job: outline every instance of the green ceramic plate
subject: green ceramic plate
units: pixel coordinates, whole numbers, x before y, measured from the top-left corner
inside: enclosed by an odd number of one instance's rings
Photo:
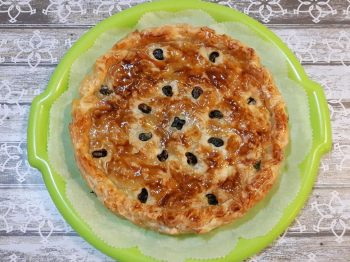
[[[234,250],[227,256],[216,261],[238,261],[244,259],[261,250],[274,240],[288,227],[302,207],[312,188],[317,172],[321,155],[330,150],[331,146],[331,130],[330,119],[326,99],[322,87],[308,78],[302,67],[294,55],[280,39],[260,23],[237,11],[213,3],[184,0],[176,1],[163,1],[144,4],[123,11],[103,21],[89,31],[76,42],[63,58],[54,72],[45,92],[34,99],[31,108],[28,126],[28,155],[30,164],[41,171],[48,190],[55,204],[63,216],[76,232],[92,245],[110,257],[122,261],[155,261],[157,260],[142,255],[137,248],[119,249],[109,246],[95,236],[87,224],[81,220],[68,201],[65,194],[65,181],[52,168],[48,159],[47,146],[49,131],[49,111],[53,103],[67,88],[70,68],[75,59],[92,46],[95,39],[106,30],[116,27],[133,27],[146,12],[163,11],[169,11],[174,12],[185,9],[200,9],[208,13],[219,22],[230,21],[238,21],[253,29],[261,38],[273,44],[283,52],[288,62],[289,77],[305,88],[309,101],[313,134],[313,143],[311,151],[300,165],[302,177],[302,185],[299,193],[294,202],[285,209],[282,218],[275,228],[266,235],[253,239],[240,239]]]

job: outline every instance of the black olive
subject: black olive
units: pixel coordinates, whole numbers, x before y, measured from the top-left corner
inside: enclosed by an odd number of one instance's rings
[[[208,143],[210,143],[214,145],[216,147],[220,147],[224,145],[224,144],[223,140],[219,138],[211,137],[210,139],[209,137]]]
[[[261,170],[261,160],[259,160],[253,165],[256,170],[259,171]]]
[[[214,63],[215,63],[215,60],[218,56],[219,58],[219,53],[217,52],[212,52],[209,56],[209,60]]]
[[[172,88],[171,86],[164,86],[162,89],[163,92],[167,97],[171,97],[173,95]]]
[[[195,86],[192,91],[191,93],[193,98],[196,99],[198,99],[203,93],[203,89],[201,87],[197,86]]]
[[[97,150],[92,152],[92,156],[95,158],[99,158],[107,156],[107,150],[105,149],[100,149],[102,150]]]
[[[138,109],[142,111],[143,113],[147,114],[151,112],[151,107],[144,103],[142,103],[138,105]]]
[[[113,93],[113,91],[109,90],[107,86],[101,85],[100,91],[99,92],[103,95],[109,95]]]
[[[255,105],[256,104],[256,100],[254,98],[250,97],[249,96],[248,103],[248,104],[252,104]]]
[[[217,119],[221,119],[223,118],[223,114],[218,110],[214,110],[209,113],[209,117],[212,119],[217,118]]]
[[[146,203],[146,202],[148,198],[148,193],[147,189],[143,188],[142,188],[141,192],[138,196],[138,200],[142,203]]]
[[[164,60],[163,51],[162,49],[155,49],[153,52],[154,57],[158,60]]]
[[[160,155],[159,153],[157,156],[157,157],[160,162],[162,162],[166,161],[168,157],[168,153],[167,150],[163,150]]]
[[[176,118],[175,116],[174,121],[171,126],[176,128],[177,130],[181,130],[183,126],[186,122],[186,121],[181,119],[177,117]]]
[[[213,194],[207,194],[206,196],[208,200],[208,204],[211,205],[218,205],[218,201],[215,195]]]
[[[146,133],[141,133],[139,136],[139,140],[143,141],[147,141],[151,139],[152,137],[152,133],[150,132]]]
[[[197,162],[197,157],[193,154],[189,152],[188,151],[185,155],[187,158],[187,163],[190,165],[195,166],[193,165],[197,164],[198,160]]]

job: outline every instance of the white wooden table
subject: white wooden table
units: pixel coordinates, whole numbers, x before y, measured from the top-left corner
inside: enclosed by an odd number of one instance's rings
[[[104,0],[77,0],[73,1],[55,0],[1,0],[0,5],[0,181],[0,261],[113,261],[84,241],[65,221],[55,207],[47,191],[40,172],[30,167],[27,161],[26,136],[28,116],[32,100],[37,95],[43,92],[55,68],[62,57],[75,41],[90,28],[105,18],[115,13],[146,1]],[[297,56],[311,79],[321,84],[325,91],[331,116],[333,135],[333,146],[331,152],[323,156],[316,181],[311,194],[303,209],[289,228],[271,245],[248,260],[251,261],[350,261],[350,0],[230,0],[228,1],[213,1],[245,13],[263,23],[282,39]]]

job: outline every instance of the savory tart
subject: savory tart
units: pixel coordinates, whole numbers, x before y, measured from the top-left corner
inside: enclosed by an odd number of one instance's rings
[[[174,234],[195,232],[199,234],[227,224],[243,216],[266,195],[276,180],[289,138],[285,105],[270,72],[260,65],[260,59],[253,49],[226,35],[220,35],[207,27],[195,27],[185,24],[175,24],[131,33],[121,40],[106,54],[97,60],[90,75],[86,76],[79,86],[79,97],[72,102],[72,122],[70,126],[71,139],[75,152],[75,159],[83,177],[102,203],[117,216],[126,218],[137,225],[150,228],[162,233]]]

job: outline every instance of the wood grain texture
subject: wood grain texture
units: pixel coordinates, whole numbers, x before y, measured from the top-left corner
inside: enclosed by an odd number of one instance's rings
[[[18,256],[28,259],[35,256],[36,261],[43,261],[48,258],[48,254],[60,261],[65,261],[69,260],[72,250],[78,249],[79,258],[83,254],[90,254],[90,259],[108,259],[84,242],[68,225],[58,212],[55,207],[47,191],[43,188],[28,189],[24,191],[20,189],[12,189],[0,189],[0,203],[3,205],[7,203],[12,205],[10,212],[4,217],[9,225],[12,227],[10,232],[6,233],[0,231],[0,245],[6,245],[6,249],[0,249],[0,258],[14,253]],[[270,261],[272,257],[274,261],[294,261],[295,257],[307,259],[307,255],[312,253],[318,256],[317,261],[325,261],[333,255],[338,254],[337,261],[348,261],[342,259],[341,254],[347,255],[350,238],[350,234],[346,233],[343,237],[344,242],[340,243],[336,243],[334,234],[326,230],[315,231],[314,227],[319,221],[321,216],[313,206],[313,204],[328,204],[332,196],[332,189],[322,189],[316,188],[293,224],[273,243],[270,246],[255,257],[258,261],[266,259]],[[338,189],[339,196],[345,200],[350,200],[350,191],[347,189]],[[342,230],[336,228],[335,232],[340,235]],[[26,248],[26,252],[22,252],[24,245]],[[45,241],[45,246],[40,244]],[[337,252],[335,253],[327,254],[331,252]],[[335,219],[339,219],[335,215]]]
[[[330,0],[328,5],[320,3],[325,1],[313,1],[313,5],[309,1],[303,0],[285,0],[264,2],[245,0],[238,1],[232,0],[208,0],[207,2],[217,3],[235,9],[252,17],[262,23],[277,24],[293,24],[297,21],[298,24],[347,24],[350,20],[350,15],[347,13],[349,4],[344,0]],[[29,25],[46,24],[92,25],[97,23],[113,14],[143,2],[149,2],[147,1],[131,0],[127,1],[123,0],[110,1],[90,0],[66,2],[44,0],[42,1],[31,1],[30,6],[34,13],[21,13],[16,17],[15,22],[11,21],[11,16],[6,13],[2,13],[0,17],[0,24],[12,24],[12,23]],[[0,10],[7,11],[10,5],[3,5]],[[13,17],[18,14],[16,9],[9,12]],[[25,10],[30,10],[29,6],[17,4]],[[311,6],[313,7],[313,11],[308,11]],[[51,4],[53,3],[62,3],[60,4]]]
[[[29,232],[31,236],[37,236],[39,242],[46,237],[51,231],[57,235],[62,234],[69,233],[73,235],[76,234],[63,218],[54,205],[43,183],[41,185],[37,184],[19,185],[16,187],[10,187],[3,184],[0,188],[0,203],[10,205],[8,212],[4,218],[12,229],[9,233],[0,231],[0,235],[19,235],[24,231]],[[313,190],[311,194],[297,218],[297,220],[292,223],[287,230],[287,235],[295,235],[295,233],[314,235],[318,233],[314,228],[318,223],[322,217],[322,213],[333,215],[335,220],[340,219],[336,214],[332,214],[328,207],[322,205],[330,203],[331,199],[334,203],[331,204],[334,208],[339,207],[338,199],[344,200],[347,204],[350,200],[350,192],[349,187],[343,188],[337,188],[337,197],[334,196],[334,188],[321,188],[316,186]],[[333,233],[327,230],[319,230],[323,235],[334,236]],[[341,225],[337,224],[334,229],[337,234],[341,234]],[[350,232],[345,233],[344,241],[350,241]],[[323,226],[329,226],[326,221],[321,221]],[[40,237],[40,231],[44,235]],[[39,224],[44,221],[42,225]]]
[[[50,237],[51,242],[44,244],[37,240],[38,236],[28,236],[23,238],[22,236],[11,236],[9,237],[0,237],[0,246],[6,246],[6,249],[0,248],[0,261],[11,261],[12,257],[17,260],[12,260],[13,261],[40,262],[64,262],[68,261],[99,262],[108,262],[115,261],[91,246],[79,236],[56,236]]]
[[[28,65],[28,57],[32,52],[37,53],[40,51],[41,59],[37,66],[43,67],[57,65],[64,55],[80,36],[87,32],[89,28],[70,28],[67,34],[67,27],[55,27],[53,28],[29,28],[12,28],[11,30],[0,28],[0,35],[2,39],[6,39],[6,43],[1,45],[0,50],[0,56],[2,56],[4,61],[0,65],[3,66]],[[350,65],[349,47],[347,45],[349,41],[350,32],[343,28],[331,27],[327,26],[320,28],[315,28],[305,25],[298,27],[291,25],[286,25],[282,27],[274,25],[267,25],[271,30],[284,41],[289,48],[295,53],[303,65],[342,65],[346,67]],[[35,66],[38,61],[33,58],[29,61]],[[34,48],[29,46],[30,42],[36,47]],[[47,60],[53,57],[54,61]]]
[[[0,261],[113,261],[83,240],[64,220],[54,205],[47,191],[40,172],[30,167],[27,162],[26,133],[29,110],[33,98],[43,92],[57,64],[75,41],[94,25],[113,14],[129,7],[139,4],[140,0],[118,1],[92,0],[62,2],[71,8],[70,12],[64,5],[55,5],[53,0],[32,0],[26,5],[18,1],[0,2],[0,211]],[[317,179],[306,203],[297,218],[283,234],[266,248],[246,261],[350,261],[350,222],[346,215],[350,214],[350,78],[349,74],[350,62],[350,1],[342,0],[317,1],[295,0],[267,1],[236,0],[216,0],[211,2],[219,3],[245,13],[263,23],[285,42],[298,58],[311,79],[321,84],[325,92],[331,116],[333,139],[332,151],[322,157]],[[16,5],[33,13],[17,12]],[[307,11],[311,4],[315,7],[311,12]],[[10,14],[6,11],[13,4]]]

